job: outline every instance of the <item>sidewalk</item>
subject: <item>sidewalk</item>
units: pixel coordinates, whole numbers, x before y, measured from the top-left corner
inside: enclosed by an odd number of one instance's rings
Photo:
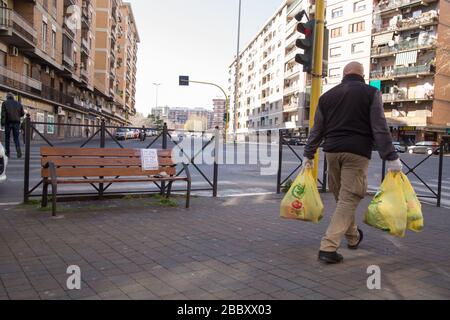
[[[59,208],[64,216],[53,219],[49,211],[40,211],[36,206],[0,207],[0,299],[422,299],[450,299],[450,216],[446,210],[425,206],[426,230],[420,234],[408,233],[406,239],[397,239],[362,224],[366,236],[360,250],[352,252],[343,247],[340,252],[345,256],[345,263],[337,266],[327,266],[317,263],[318,246],[334,207],[331,195],[327,194],[323,198],[327,208],[326,219],[319,225],[279,219],[278,208],[281,198],[276,195],[219,199],[193,198],[191,210],[154,205],[147,200],[117,200],[113,201],[61,204]],[[77,265],[81,268],[82,290],[68,292],[66,270],[69,265]],[[365,272],[370,265],[379,265],[382,273],[382,290],[370,291],[365,284],[369,275]],[[360,209],[361,213],[371,199],[367,198]]]

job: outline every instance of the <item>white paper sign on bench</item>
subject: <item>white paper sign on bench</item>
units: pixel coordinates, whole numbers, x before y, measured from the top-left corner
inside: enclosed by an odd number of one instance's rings
[[[141,160],[142,170],[144,171],[155,170],[159,170],[158,153],[157,149],[142,149],[140,150],[141,156]]]

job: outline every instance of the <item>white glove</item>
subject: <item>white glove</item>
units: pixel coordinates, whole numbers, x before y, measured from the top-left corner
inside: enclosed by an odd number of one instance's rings
[[[387,170],[390,172],[401,172],[403,170],[403,166],[401,160],[399,159],[392,161],[387,161]]]
[[[314,159],[312,159],[304,158],[304,162],[303,166],[305,169],[314,168]]]

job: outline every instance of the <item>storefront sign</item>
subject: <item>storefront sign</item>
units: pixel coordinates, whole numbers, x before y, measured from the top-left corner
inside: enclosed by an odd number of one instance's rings
[[[417,131],[417,128],[412,126],[407,126],[403,127],[399,127],[399,131]]]
[[[54,115],[49,115],[51,114],[47,115],[47,123],[48,121],[47,128],[47,133],[50,134],[55,134],[55,124],[54,126],[55,119]]]
[[[381,80],[371,80],[370,82],[370,86],[377,88],[379,90],[381,90]]]

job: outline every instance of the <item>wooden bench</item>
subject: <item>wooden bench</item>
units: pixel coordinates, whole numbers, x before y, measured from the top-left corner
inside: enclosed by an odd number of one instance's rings
[[[158,155],[159,169],[152,171],[144,171],[141,166],[140,149],[131,149],[85,148],[69,148],[41,147],[41,157],[43,185],[42,207],[47,207],[48,203],[48,186],[52,185],[52,215],[56,216],[57,188],[58,185],[78,184],[102,184],[125,183],[144,182],[159,183],[163,182],[168,184],[166,188],[161,188],[161,194],[164,195],[164,190],[167,189],[166,197],[169,197],[172,189],[172,184],[177,181],[183,181],[187,183],[186,204],[186,208],[189,208],[191,187],[191,178],[189,169],[187,165],[183,164],[186,175],[185,177],[176,177],[176,165],[172,158],[172,150],[158,150]]]

